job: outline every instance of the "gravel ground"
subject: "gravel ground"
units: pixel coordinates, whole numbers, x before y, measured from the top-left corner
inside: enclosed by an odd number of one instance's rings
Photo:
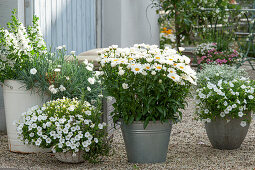
[[[120,129],[116,130],[112,146],[113,148],[109,157],[105,157],[101,163],[97,164],[82,163],[80,164],[67,164],[59,162],[52,153],[28,154],[19,154],[8,151],[7,136],[0,132],[0,168],[34,169],[158,169],[233,169],[255,169],[255,133],[254,122],[252,122],[250,128],[241,148],[234,150],[220,150],[212,148],[206,134],[204,126],[201,122],[196,121],[193,119],[194,107],[194,103],[190,98],[189,105],[183,112],[183,118],[182,122],[173,126],[168,149],[167,159],[165,163],[153,164],[134,164],[128,163],[123,140]],[[255,71],[253,71],[248,67],[246,68],[252,79],[255,79]]]

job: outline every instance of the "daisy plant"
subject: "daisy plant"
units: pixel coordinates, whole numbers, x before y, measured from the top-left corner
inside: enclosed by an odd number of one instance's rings
[[[17,124],[17,130],[19,138],[26,144],[31,144],[39,147],[46,148],[52,148],[53,153],[60,152],[71,152],[75,155],[78,151],[83,151],[85,159],[93,162],[97,161],[100,156],[108,153],[108,145],[105,141],[105,130],[106,126],[105,123],[100,123],[101,114],[100,107],[96,107],[92,106],[89,102],[75,99],[63,98],[61,99],[53,100],[46,103],[41,107],[37,106],[30,108],[27,112],[23,113],[21,119]]]
[[[158,121],[165,122],[169,120],[176,122],[180,120],[182,116],[180,109],[185,108],[185,97],[188,95],[191,84],[196,84],[196,72],[192,70],[189,64],[190,60],[188,57],[180,55],[176,50],[165,48],[164,50],[160,49],[155,45],[137,44],[130,48],[119,48],[115,45],[106,48],[99,52],[101,68],[103,72],[101,76],[107,95],[113,97],[116,101],[113,105],[115,109],[113,113],[114,122],[121,120],[128,124],[132,123],[134,121],[143,121],[145,128],[150,121]]]
[[[197,94],[197,105],[196,112],[197,118],[201,120],[205,123],[209,123],[217,118],[226,119],[227,121],[231,121],[231,119],[236,119],[241,118],[243,119],[240,124],[240,126],[245,127],[251,120],[251,111],[255,111],[255,94],[254,90],[255,86],[255,81],[249,80],[246,74],[241,74],[245,71],[228,66],[214,65],[213,66],[207,65],[198,75],[198,89],[196,90]]]

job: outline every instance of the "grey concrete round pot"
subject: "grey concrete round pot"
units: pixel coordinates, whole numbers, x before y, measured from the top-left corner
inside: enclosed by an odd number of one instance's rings
[[[243,128],[240,124],[246,117],[242,117],[244,118],[236,119],[231,119],[228,123],[225,119],[217,118],[216,120],[212,120],[212,122],[208,123],[205,124],[206,131],[209,139],[213,147],[217,149],[228,150],[236,149],[240,147],[243,141],[247,134],[249,127],[249,123],[244,127]],[[249,113],[248,118],[252,115]]]
[[[122,132],[125,144],[126,151],[127,153],[128,161],[132,163],[154,163],[165,162],[168,149],[168,145],[169,143],[171,130],[172,126],[172,122],[170,121],[166,123],[162,123],[159,121],[153,122],[149,122],[148,126],[144,129],[143,124],[143,122],[139,121],[135,121],[135,122],[129,125],[124,124],[122,121],[121,126]]]

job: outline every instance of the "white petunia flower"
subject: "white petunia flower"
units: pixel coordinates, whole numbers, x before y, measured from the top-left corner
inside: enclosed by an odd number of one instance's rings
[[[89,116],[91,115],[91,111],[87,110],[89,111],[85,111],[85,114]]]
[[[75,52],[77,51],[71,51],[70,53],[71,55],[75,55]]]
[[[103,129],[103,124],[99,123],[98,126],[99,129]]]
[[[37,72],[38,71],[34,68],[33,67],[30,71],[30,74],[35,75]]]
[[[98,143],[98,139],[96,138],[94,138],[95,143]]]
[[[221,112],[220,115],[222,118],[225,117],[225,113],[223,112]]]
[[[89,146],[88,148],[87,146],[85,149],[86,152],[89,152],[90,150]]]
[[[238,112],[238,116],[241,117],[243,117],[243,112]]]
[[[75,106],[73,105],[72,105],[67,109],[70,111],[74,111],[75,110]]]
[[[208,118],[206,119],[207,123],[210,123],[212,121],[210,120],[212,119]]]
[[[87,90],[90,91],[91,91],[91,89],[88,85]]]
[[[247,125],[246,121],[241,121],[240,126],[245,127]]]
[[[253,95],[249,95],[248,98],[252,100],[253,98],[254,100],[254,96]]]

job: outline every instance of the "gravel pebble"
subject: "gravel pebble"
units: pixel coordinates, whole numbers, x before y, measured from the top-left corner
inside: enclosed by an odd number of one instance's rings
[[[111,170],[112,169],[155,169],[159,170],[168,169],[255,169],[255,136],[254,121],[252,122],[246,138],[240,148],[235,150],[220,150],[212,148],[208,139],[204,126],[201,122],[194,120],[194,112],[195,106],[193,100],[189,99],[189,105],[183,112],[183,118],[182,122],[174,125],[172,129],[168,151],[167,155],[167,159],[165,163],[151,164],[134,164],[128,163],[124,143],[120,129],[117,129],[114,134],[111,153],[109,157],[103,158],[103,161],[98,164],[83,163],[79,164],[68,164],[59,162],[52,153],[25,154],[13,153],[8,150],[7,136],[0,132],[0,168],[34,169],[107,169]],[[250,70],[247,65],[247,70],[253,80],[255,78],[255,70]]]

